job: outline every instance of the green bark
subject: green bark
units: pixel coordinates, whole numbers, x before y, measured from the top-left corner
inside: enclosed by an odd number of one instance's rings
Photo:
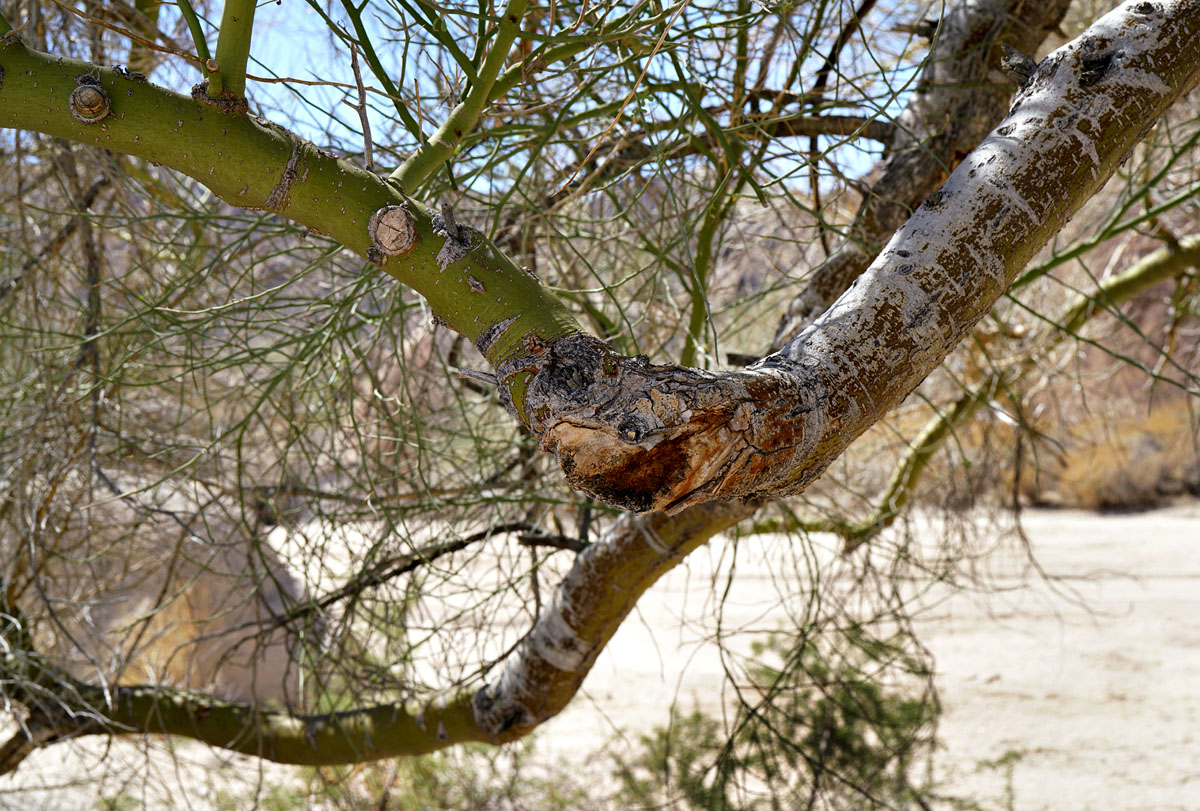
[[[476,344],[492,364],[539,351],[542,345],[579,328],[562,303],[526,272],[514,264],[479,233],[465,227],[457,251],[443,231],[435,229],[439,214],[407,196],[394,184],[319,149],[280,126],[245,115],[228,114],[219,107],[89,63],[38,53],[17,43],[0,46],[0,66],[6,74],[0,89],[0,126],[30,130],[154,161],[194,178],[230,204],[244,208],[272,211],[333,239],[350,250],[381,265],[390,275],[425,296],[435,316]],[[402,255],[384,256],[375,250],[369,228],[373,215],[390,206],[401,206],[410,215],[415,243]],[[80,75],[96,76],[111,104],[111,114],[97,123],[83,124],[72,115],[68,101]],[[513,397],[519,407],[521,379],[515,378]]]
[[[179,9],[193,39],[196,49],[196,54],[204,63],[210,59],[210,54],[205,36],[199,20],[189,0],[177,0]]]
[[[226,0],[223,11],[216,50],[217,72],[210,74],[209,94],[215,98],[225,96],[239,99],[245,96],[246,68],[249,56],[256,0]]]
[[[88,686],[81,697],[102,709],[107,721],[102,731],[117,734],[166,734],[183,736],[225,749],[281,763],[304,765],[347,764],[392,757],[427,754],[457,743],[490,741],[474,720],[473,691],[462,689],[444,700],[437,699],[426,705],[409,702],[380,705],[364,709],[319,715],[294,715],[284,710],[258,708],[249,705],[217,700],[210,696],[172,688],[131,686],[114,688],[112,706],[104,707],[100,689]]]

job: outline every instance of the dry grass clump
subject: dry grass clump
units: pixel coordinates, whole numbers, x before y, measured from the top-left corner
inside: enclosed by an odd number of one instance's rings
[[[1128,418],[1117,421],[1095,420],[1083,427],[1077,440],[1069,441],[1053,467],[1039,470],[1035,476],[1023,476],[1023,495],[1038,504],[1098,510],[1139,510],[1155,508],[1185,495],[1200,496],[1200,426],[1188,403],[1176,401],[1156,408],[1142,419]]]

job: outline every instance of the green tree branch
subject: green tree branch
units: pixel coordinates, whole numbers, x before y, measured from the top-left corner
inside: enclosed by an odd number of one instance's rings
[[[151,160],[195,178],[228,203],[245,208],[271,211],[326,235],[377,265],[424,296],[436,317],[473,342],[494,365],[578,329],[578,324],[558,299],[496,249],[482,234],[462,224],[457,239],[450,238],[441,214],[404,195],[395,185],[346,161],[338,159],[279,126],[241,115],[227,115],[216,107],[99,66],[40,53],[15,43],[0,46],[0,64],[8,77],[0,88],[0,126],[33,130]],[[97,123],[83,124],[72,115],[68,100],[83,75],[95,76],[111,107],[110,115]],[[380,240],[393,228],[375,215],[387,212],[412,231],[407,250],[387,256]]]
[[[438,130],[392,173],[391,178],[403,188],[414,189],[445,163],[452,156],[467,134],[475,128],[481,114],[493,96],[493,87],[505,65],[513,43],[520,32],[520,24],[529,0],[510,0],[501,15],[496,32],[479,72],[463,100],[458,104]]]
[[[249,57],[256,0],[225,0],[216,49],[217,72],[210,72],[209,93],[214,98],[226,96],[239,99],[245,97],[246,68]]]

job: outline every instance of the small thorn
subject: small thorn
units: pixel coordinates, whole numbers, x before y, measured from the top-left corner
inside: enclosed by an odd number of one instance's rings
[[[488,385],[494,387],[498,386],[498,378],[492,374],[470,369],[460,367],[456,370],[460,378],[470,380]]]
[[[454,217],[452,207],[449,203],[442,203],[440,207],[443,221],[443,226],[448,237],[456,241],[459,239],[459,229]]]

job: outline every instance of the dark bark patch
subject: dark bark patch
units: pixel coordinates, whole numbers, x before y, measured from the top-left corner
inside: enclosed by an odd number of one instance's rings
[[[1101,81],[1113,63],[1115,51],[1101,51],[1085,50],[1081,58],[1080,86],[1086,88],[1094,85]]]
[[[495,343],[517,319],[517,315],[503,320],[493,325],[484,331],[476,340],[476,345],[481,354],[487,357],[487,353]]]
[[[290,190],[298,177],[297,166],[308,142],[293,136],[291,153],[279,180],[268,196],[262,207],[266,210],[281,213],[286,209],[290,201]]]
[[[928,195],[924,202],[924,206],[930,210],[935,210],[940,207],[948,195],[943,190],[937,190]]]
[[[474,698],[474,712],[477,718],[481,719],[481,724],[492,736],[498,736],[514,727],[534,726],[536,722],[528,711],[514,703],[501,704],[493,692],[494,688],[485,686],[476,691]]]
[[[435,260],[443,272],[449,265],[460,260],[482,242],[476,230],[456,222],[448,205],[444,205],[441,212],[434,213],[430,221],[436,235],[446,238]]]
[[[249,110],[248,101],[244,98],[228,96],[213,97],[208,94],[209,83],[207,78],[192,87],[190,93],[193,100],[214,108],[227,115],[235,116],[247,114]]]

